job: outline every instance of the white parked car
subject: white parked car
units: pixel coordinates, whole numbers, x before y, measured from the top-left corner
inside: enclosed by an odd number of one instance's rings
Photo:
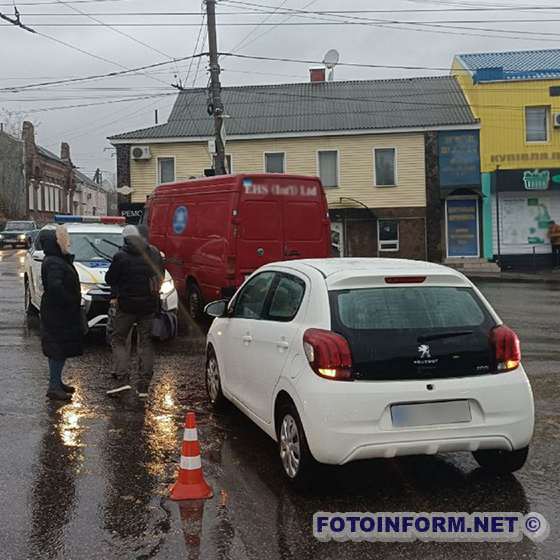
[[[71,251],[75,256],[74,264],[80,279],[82,298],[82,306],[86,315],[89,329],[106,329],[110,299],[110,287],[105,284],[105,276],[113,256],[123,244],[122,230],[124,225],[115,223],[116,217],[88,217],[86,221],[81,221],[82,217],[63,216],[71,241]],[[24,267],[25,307],[28,314],[39,311],[43,289],[41,277],[41,266],[44,256],[39,243],[39,235],[26,255]],[[171,275],[166,271],[165,277],[160,294],[162,309],[166,311],[177,312],[178,306],[178,297]],[[44,228],[54,228],[54,225],[48,225]]]
[[[270,264],[259,269],[244,284],[230,302],[220,301],[209,304],[205,311],[215,318],[207,336],[206,386],[211,403],[218,408],[228,399],[276,441],[285,474],[297,484],[307,479],[315,462],[339,465],[361,459],[470,450],[480,465],[496,472],[512,472],[524,466],[534,426],[534,407],[531,386],[521,363],[519,337],[504,324],[477,288],[461,273],[437,264],[393,259],[317,259]]]

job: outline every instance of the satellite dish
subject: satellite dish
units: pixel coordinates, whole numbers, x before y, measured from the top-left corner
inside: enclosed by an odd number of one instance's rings
[[[325,55],[323,61],[325,65],[329,70],[333,70],[338,63],[340,58],[339,52],[335,49],[330,49]]]

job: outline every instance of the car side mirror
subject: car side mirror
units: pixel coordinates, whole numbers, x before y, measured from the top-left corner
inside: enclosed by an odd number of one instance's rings
[[[224,299],[209,303],[204,310],[207,315],[214,318],[224,317],[227,311],[228,301]]]
[[[44,253],[42,250],[38,250],[33,253],[33,260],[38,262],[42,262],[44,258]]]

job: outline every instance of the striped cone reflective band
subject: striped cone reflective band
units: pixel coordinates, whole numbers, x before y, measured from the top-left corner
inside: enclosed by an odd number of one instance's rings
[[[200,451],[196,426],[196,420],[194,412],[188,412],[186,416],[178,478],[176,482],[170,489],[170,496],[172,500],[191,500],[211,498],[213,494],[212,490],[205,480],[202,471]]]

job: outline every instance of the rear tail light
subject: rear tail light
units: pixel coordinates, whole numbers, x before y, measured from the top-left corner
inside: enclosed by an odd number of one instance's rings
[[[234,256],[227,256],[226,259],[226,274],[227,278],[231,279],[235,279],[236,267],[236,257]]]
[[[345,381],[352,381],[352,360],[350,348],[346,339],[340,335],[331,331],[319,329],[309,329],[305,331],[303,339],[304,351],[311,367],[316,374],[327,379]]]
[[[490,340],[494,353],[495,364],[497,372],[505,372],[513,370],[519,366],[521,359],[520,341],[516,333],[511,329],[505,325],[501,325],[496,327],[491,331]]]

